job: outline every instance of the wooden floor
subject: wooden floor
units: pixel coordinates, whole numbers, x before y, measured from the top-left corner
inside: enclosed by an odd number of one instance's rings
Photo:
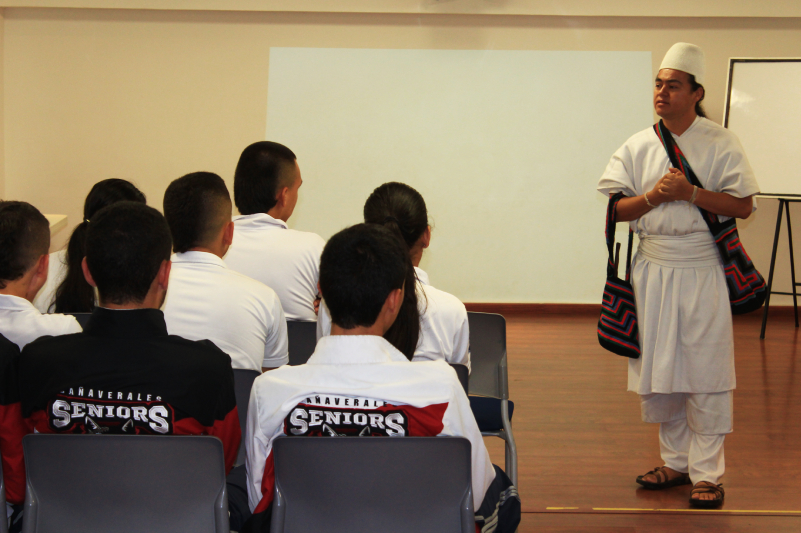
[[[508,363],[510,378],[510,395],[516,406],[513,423],[519,458],[519,488],[524,514],[519,532],[660,532],[664,531],[759,532],[801,531],[801,368],[799,335],[790,316],[771,316],[765,341],[759,341],[760,313],[734,318],[737,382],[734,399],[735,431],[726,438],[726,503],[720,511],[695,511],[688,508],[689,485],[657,492],[637,488],[635,477],[661,464],[658,451],[657,426],[641,422],[637,395],[626,392],[626,359],[605,351],[598,345],[596,331],[597,315],[507,315]],[[485,438],[494,463],[504,465],[501,439]]]

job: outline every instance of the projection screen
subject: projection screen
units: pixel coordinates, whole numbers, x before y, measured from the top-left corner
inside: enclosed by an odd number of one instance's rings
[[[304,183],[290,226],[328,237],[344,227],[361,221],[364,201],[375,187],[387,181],[403,181],[420,191],[426,201],[433,229],[431,245],[420,266],[429,273],[432,285],[470,302],[544,302],[599,303],[605,276],[604,224],[606,200],[595,188],[612,154],[628,137],[652,124],[652,65],[650,52],[592,52],[271,48],[266,138],[288,145],[297,155]]]

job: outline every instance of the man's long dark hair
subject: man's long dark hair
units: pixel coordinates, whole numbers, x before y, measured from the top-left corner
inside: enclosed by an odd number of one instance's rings
[[[366,201],[363,212],[365,222],[379,224],[391,230],[404,244],[408,255],[428,227],[428,215],[424,199],[420,193],[406,184],[395,182],[388,182],[376,188]],[[398,317],[390,330],[388,330],[384,337],[411,360],[418,344],[420,333],[420,309],[417,297],[425,298],[424,294],[416,290],[417,281],[413,266],[407,271],[404,298]]]
[[[703,86],[697,82],[694,75],[689,74],[689,80],[692,92],[696,92],[699,88],[704,91],[701,98],[695,105],[695,111],[697,115],[706,118],[707,116],[705,111],[701,103],[705,96],[705,90]]]
[[[95,184],[90,191],[85,201],[83,213],[84,219],[74,230],[69,240],[67,247],[66,261],[67,271],[65,277],[56,290],[54,302],[48,306],[57,313],[91,312],[95,305],[94,290],[85,280],[81,265],[83,259],[86,254],[86,233],[92,217],[104,207],[123,201],[132,201],[142,203],[146,203],[145,195],[131,183],[122,179],[106,179]]]

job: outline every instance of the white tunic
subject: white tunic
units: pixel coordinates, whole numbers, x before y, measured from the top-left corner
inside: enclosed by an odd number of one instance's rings
[[[357,428],[390,436],[461,436],[470,439],[474,508],[479,509],[487,489],[495,477],[494,470],[467,398],[452,369],[440,361],[412,364],[386,340],[377,336],[331,336],[320,340],[306,365],[288,366],[263,374],[254,381],[250,399],[246,434],[248,493],[251,510],[263,510],[272,502],[272,444],[276,438],[291,433],[297,435],[341,433],[349,423]],[[389,424],[378,415],[387,410],[403,412]]]
[[[275,292],[264,284],[228,269],[224,261],[214,254],[198,251],[173,254],[168,290],[163,309],[168,332],[191,340],[209,339],[232,358],[232,368],[262,371],[262,367],[274,368],[288,363],[288,345],[286,320],[279,300]]]
[[[49,258],[48,275],[46,282],[34,298],[33,305],[42,313],[47,313],[54,312],[52,308],[54,302],[56,290],[66,276],[67,270],[67,257],[66,248],[50,254]]]
[[[632,266],[632,281],[635,291],[642,354],[639,359],[629,359],[628,389],[640,394],[681,392],[710,393],[732,390],[735,386],[732,322],[725,277],[712,236],[698,209],[684,200],[662,204],[631,223],[641,240]],[[742,198],[760,192],[756,180],[739,141],[732,132],[699,116],[681,136],[672,135],[704,188]],[[598,190],[607,195],[622,192],[627,196],[637,196],[650,191],[671,166],[665,150],[653,129],[649,127],[631,137],[612,157],[598,185]]]
[[[225,261],[229,268],[261,282],[274,290],[280,299],[286,318],[291,320],[316,321],[317,317],[314,308],[314,301],[318,293],[317,286],[319,278],[319,261],[325,242],[318,234],[288,229],[287,223],[263,213],[234,217],[235,229],[233,243],[225,257]]]
[[[0,334],[16,344],[21,350],[24,346],[42,336],[55,336],[81,332],[82,328],[73,316],[58,314],[43,314],[35,308],[33,304],[26,299],[10,295],[0,294]]]
[[[455,296],[430,286],[428,274],[415,266],[415,272],[419,282],[417,286],[421,325],[420,336],[413,358],[414,362],[442,360],[452,364],[465,364],[470,370],[469,327],[466,309],[463,303]],[[331,325],[330,313],[325,303],[321,303],[317,329],[317,338],[330,335]]]

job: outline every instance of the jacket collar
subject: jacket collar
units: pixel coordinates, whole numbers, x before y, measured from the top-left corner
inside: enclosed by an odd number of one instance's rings
[[[195,263],[212,265],[227,269],[227,267],[223,259],[216,255],[208,252],[198,251],[190,251],[186,252],[172,254],[171,261],[174,263]]]
[[[319,339],[315,351],[306,363],[312,365],[337,365],[360,364],[376,364],[398,362],[410,362],[407,358],[386,340],[381,337],[370,335],[359,336],[353,335],[331,335]]]
[[[417,267],[413,267],[418,281],[424,285],[428,286],[430,285],[428,273]]]
[[[100,337],[133,338],[140,339],[144,337],[164,337],[168,334],[163,312],[157,309],[143,309],[119,310],[96,307],[83,330],[85,334]]]
[[[257,213],[249,215],[242,215],[233,217],[235,227],[245,229],[255,229],[271,227],[272,228],[288,229],[287,223],[281,220],[273,218],[273,217],[265,213]]]
[[[37,314],[40,312],[34,308],[32,303],[24,298],[12,295],[0,294],[0,309],[13,311],[36,310]]]

